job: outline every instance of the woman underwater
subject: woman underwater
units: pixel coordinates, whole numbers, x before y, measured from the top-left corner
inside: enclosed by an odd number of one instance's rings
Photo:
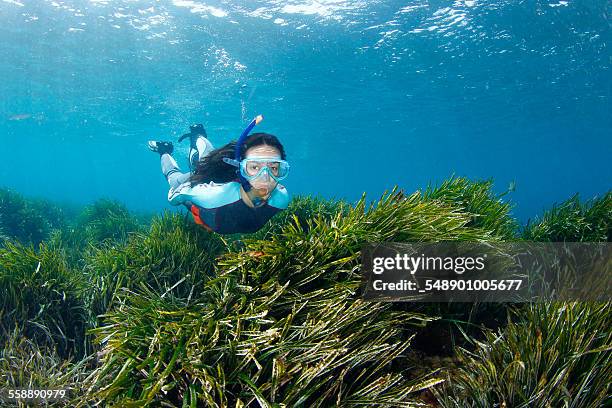
[[[180,137],[179,142],[188,136],[191,142],[189,158],[192,172],[183,174],[172,156],[173,146],[171,142],[149,141],[148,145],[151,150],[160,154],[162,171],[170,186],[168,197],[169,202],[174,205],[185,205],[193,215],[195,222],[208,230],[223,234],[256,232],[275,214],[287,208],[289,201],[288,191],[278,182],[287,176],[289,169],[284,148],[276,136],[265,133],[249,134],[253,127],[264,118],[260,115],[253,120],[243,132],[237,142],[231,142],[216,150],[206,137],[206,132],[201,124],[191,126],[191,132]]]

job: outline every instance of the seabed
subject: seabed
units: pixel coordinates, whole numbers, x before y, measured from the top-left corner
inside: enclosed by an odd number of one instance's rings
[[[370,206],[363,197],[356,205],[300,196],[256,234],[223,236],[200,229],[183,214],[169,212],[151,217],[131,213],[120,203],[103,199],[78,212],[49,202],[27,198],[8,190],[0,190],[0,406],[243,407],[413,406],[470,407],[602,407],[610,401],[612,311],[609,303],[468,304],[367,302],[361,299],[361,247],[370,242],[497,241],[532,241],[611,242],[612,192],[583,203],[576,195],[548,211],[540,218],[522,227],[511,216],[512,204],[492,192],[492,180],[476,181],[454,177],[439,185],[411,194],[395,189]],[[8,389],[68,390],[64,399],[29,400],[9,398]]]

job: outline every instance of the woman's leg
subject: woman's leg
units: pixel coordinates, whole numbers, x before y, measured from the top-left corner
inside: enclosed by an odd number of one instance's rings
[[[176,188],[180,185],[187,181],[190,177],[191,173],[182,173],[178,165],[172,156],[167,153],[161,154],[161,169],[169,184],[172,189]]]
[[[197,168],[197,164],[200,160],[208,155],[214,148],[210,141],[202,135],[198,135],[195,140],[195,142],[192,142],[189,154],[191,169],[194,170]]]

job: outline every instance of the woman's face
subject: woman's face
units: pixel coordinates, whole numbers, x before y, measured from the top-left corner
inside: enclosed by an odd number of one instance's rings
[[[269,175],[267,171],[264,171],[261,176],[249,181],[252,187],[252,190],[255,195],[261,198],[267,198],[270,193],[276,188],[277,182]],[[246,152],[245,159],[264,158],[274,158],[281,159],[280,151],[276,147],[265,145],[259,145],[249,148]]]

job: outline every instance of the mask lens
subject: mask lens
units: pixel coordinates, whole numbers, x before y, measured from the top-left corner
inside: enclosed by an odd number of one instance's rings
[[[268,167],[270,171],[273,176],[278,177],[279,175],[279,169],[280,165],[279,163],[271,162],[273,163],[268,163]]]
[[[253,179],[262,176],[266,173],[277,180],[283,179],[288,173],[289,166],[287,162],[281,160],[261,159],[263,160],[245,159],[241,164],[241,169],[243,176],[249,179]]]
[[[277,163],[277,173],[273,175],[279,179],[283,179],[287,176],[289,169],[289,165],[288,163],[283,161],[284,162],[281,162]]]
[[[263,167],[261,162],[252,161],[248,161],[245,167],[247,175],[253,177],[258,175],[262,168]]]

